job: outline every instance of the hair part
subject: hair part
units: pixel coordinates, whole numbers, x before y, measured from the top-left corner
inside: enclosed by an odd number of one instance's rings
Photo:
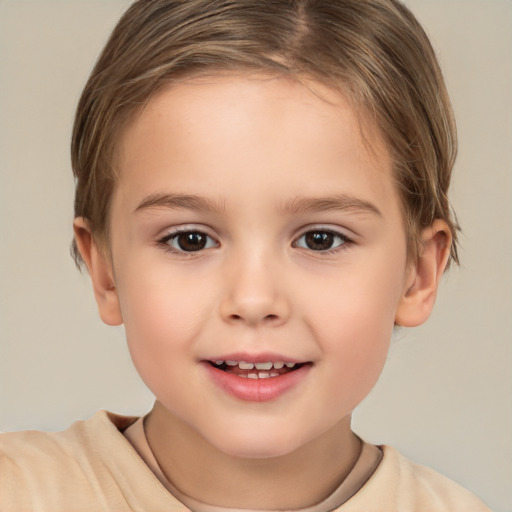
[[[439,65],[427,35],[410,11],[397,0],[138,0],[126,11],[111,35],[94,68],[79,101],[73,131],[71,148],[72,166],[76,181],[75,216],[87,219],[93,235],[101,246],[108,248],[109,208],[114,187],[119,175],[116,166],[116,149],[125,127],[153,96],[164,87],[197,74],[231,71],[261,71],[302,81],[315,80],[337,89],[378,128],[389,150],[406,227],[408,256],[414,262],[420,250],[420,232],[438,219],[444,219],[452,234],[451,259],[458,264],[457,243],[458,224],[449,204],[448,195],[451,174],[457,151],[456,129],[450,102]],[[83,261],[74,240],[71,252],[79,268]]]

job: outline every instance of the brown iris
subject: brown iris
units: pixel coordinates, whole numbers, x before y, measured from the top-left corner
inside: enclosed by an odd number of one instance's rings
[[[305,242],[308,248],[319,251],[324,250],[328,250],[333,246],[334,240],[334,234],[327,232],[310,232],[305,235]]]
[[[198,251],[204,249],[207,243],[207,237],[205,234],[198,232],[187,232],[178,234],[176,237],[176,240],[179,247],[184,251],[191,252]]]

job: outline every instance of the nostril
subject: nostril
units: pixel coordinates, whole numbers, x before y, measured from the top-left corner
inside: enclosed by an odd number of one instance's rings
[[[279,316],[274,314],[269,314],[263,317],[263,321],[273,322],[279,319]],[[244,319],[244,315],[235,314],[231,314],[229,318],[234,321],[240,321]]]

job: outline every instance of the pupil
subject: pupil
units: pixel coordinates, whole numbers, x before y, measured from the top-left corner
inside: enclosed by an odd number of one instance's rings
[[[331,248],[334,241],[334,238],[332,234],[323,232],[311,232],[306,235],[306,243],[309,248],[315,250],[326,250]]]
[[[206,245],[206,236],[200,233],[194,232],[187,233],[183,233],[178,235],[178,244],[181,249],[185,251],[197,251],[203,249]]]

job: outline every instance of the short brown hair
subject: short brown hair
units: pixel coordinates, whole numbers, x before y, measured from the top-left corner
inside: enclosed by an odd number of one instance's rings
[[[410,11],[397,0],[138,0],[129,8],[113,31],[91,74],[78,104],[72,139],[72,165],[76,180],[75,217],[85,217],[98,240],[108,238],[109,203],[118,174],[115,170],[115,148],[123,128],[157,91],[176,80],[202,72],[241,70],[260,70],[297,79],[312,78],[342,91],[354,105],[368,114],[385,139],[392,158],[406,226],[409,257],[417,257],[420,230],[438,219],[446,220],[452,234],[451,259],[457,262],[457,224],[450,207],[447,194],[456,153],[456,130],[449,98],[435,54],[425,32]],[[82,261],[74,241],[72,251],[78,265]]]

